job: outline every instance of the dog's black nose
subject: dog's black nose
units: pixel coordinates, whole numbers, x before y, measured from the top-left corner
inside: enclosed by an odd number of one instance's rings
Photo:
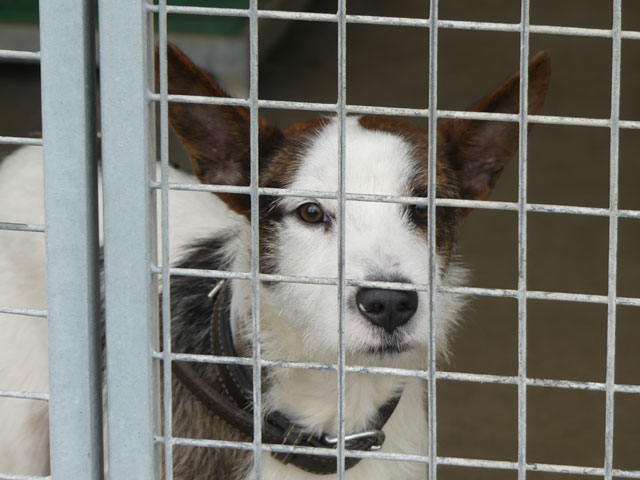
[[[406,323],[415,314],[418,304],[418,294],[414,291],[393,290],[369,288],[360,288],[356,294],[356,300],[358,308],[362,315],[375,325],[382,327],[389,333],[393,332],[396,328]]]

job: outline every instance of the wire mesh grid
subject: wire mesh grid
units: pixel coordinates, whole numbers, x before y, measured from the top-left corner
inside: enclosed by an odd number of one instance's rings
[[[163,359],[165,382],[170,380],[170,360],[253,366],[256,429],[253,443],[171,438],[170,401],[165,397],[164,435],[156,438],[164,444],[165,459],[172,458],[172,445],[184,445],[253,450],[255,473],[261,477],[261,451],[290,452],[294,447],[262,444],[260,440],[260,366],[328,370],[337,372],[339,442],[336,450],[295,447],[295,451],[336,456],[339,478],[344,478],[344,455],[362,458],[392,459],[429,464],[429,478],[436,479],[438,465],[516,470],[521,480],[528,471],[551,472],[612,477],[640,478],[640,471],[613,469],[613,394],[617,392],[640,393],[640,386],[616,384],[614,380],[616,306],[621,305],[640,306],[640,298],[616,297],[617,218],[640,218],[640,211],[618,209],[618,153],[619,129],[640,129],[640,121],[620,121],[620,43],[622,39],[639,39],[640,32],[621,31],[622,1],[613,2],[614,19],[612,30],[535,25],[529,25],[529,0],[521,1],[521,23],[515,24],[438,20],[438,0],[431,0],[429,19],[347,15],[344,1],[339,2],[337,14],[258,10],[255,0],[248,9],[234,9],[167,5],[164,0],[148,7],[148,11],[159,14],[159,44],[166,45],[166,18],[168,14],[181,14],[248,17],[250,28],[250,91],[248,99],[223,98],[168,94],[166,80],[166,54],[160,54],[160,93],[150,93],[151,100],[160,102],[163,138],[161,156],[165,169],[168,156],[166,131],[168,102],[245,106],[251,110],[252,182],[250,187],[168,184],[165,172],[162,182],[151,182],[151,188],[161,190],[166,202],[168,190],[183,190],[250,194],[252,201],[251,225],[257,226],[256,201],[259,195],[292,196],[337,199],[340,207],[339,268],[338,278],[327,278],[265,274],[258,271],[257,246],[257,228],[252,228],[252,268],[250,273],[173,268],[168,265],[168,246],[164,242],[162,267],[152,268],[165,282],[170,275],[204,276],[209,278],[251,280],[253,289],[254,353],[253,359],[171,353],[169,338],[165,332],[163,351],[155,353],[155,358]],[[366,281],[344,278],[344,207],[346,201],[363,201],[426,204],[433,219],[436,206],[445,206],[517,211],[518,217],[518,289],[504,289],[436,286],[432,280],[423,285]],[[611,38],[613,42],[611,117],[604,119],[556,116],[528,115],[525,101],[519,114],[507,114],[437,110],[437,50],[439,29],[457,29],[520,32],[520,99],[527,98],[529,35],[534,33]],[[344,191],[345,118],[347,114],[374,114],[425,117],[429,119],[429,172],[435,171],[436,120],[443,118],[462,118],[519,122],[519,193],[517,202],[458,200],[435,198],[435,175],[430,175],[429,198],[351,194]],[[346,365],[343,351],[344,289],[348,286],[356,286],[428,291],[431,299],[429,317],[430,333],[429,368],[425,371]],[[362,24],[423,27],[428,30],[429,56],[429,108],[421,109],[351,105],[346,103],[346,24]],[[527,203],[527,123],[605,127],[611,130],[610,163],[610,208]],[[258,187],[256,174],[257,111],[263,108],[294,109],[335,113],[340,124],[340,183],[337,192],[301,191]],[[344,450],[344,376],[348,371],[424,378],[428,384],[429,430],[429,450],[426,456]],[[257,62],[257,19],[281,19],[305,21],[335,22],[338,26],[338,97],[336,104],[269,100],[259,99],[257,88],[258,73]],[[518,372],[516,376],[505,376],[438,371],[435,364],[434,297],[435,293],[457,293],[469,295],[514,298],[518,300]],[[594,295],[528,290],[526,282],[527,262],[527,216],[529,212],[557,213],[609,217],[609,295]],[[261,360],[259,344],[260,332],[257,286],[259,281],[312,283],[337,286],[340,309],[338,324],[340,350],[337,364]],[[606,379],[605,383],[555,380],[527,377],[527,299],[607,304],[607,356]],[[516,462],[437,456],[436,384],[439,380],[517,385],[518,391],[518,458]],[[527,462],[527,420],[526,389],[531,386],[606,392],[605,462],[602,468]],[[435,258],[435,222],[429,222],[429,259]],[[172,478],[171,460],[165,462],[165,478]],[[166,234],[167,211],[163,207],[163,234]],[[430,279],[434,278],[436,262],[430,261]],[[164,332],[170,331],[169,316],[165,315]],[[168,297],[163,295],[163,307],[168,310]]]
[[[436,478],[438,465],[515,470],[520,480],[532,471],[640,479],[640,471],[613,469],[613,444],[614,392],[640,394],[640,386],[619,384],[614,379],[616,308],[620,305],[640,307],[640,298],[616,296],[617,235],[619,218],[640,218],[640,211],[618,209],[618,154],[620,129],[640,129],[640,121],[620,120],[620,47],[622,39],[640,39],[640,32],[621,30],[622,0],[613,1],[614,22],[611,29],[599,29],[529,25],[529,1],[522,0],[521,22],[516,24],[438,20],[438,0],[431,0],[429,20],[418,19],[347,15],[345,1],[340,1],[337,14],[322,14],[259,10],[256,0],[252,0],[249,9],[237,9],[169,6],[162,0],[156,5],[146,4],[146,15],[158,15],[160,45],[167,42],[166,14],[220,15],[248,17],[250,27],[250,92],[248,100],[171,95],[167,93],[165,49],[160,49],[160,87],[158,93],[147,92],[147,99],[160,104],[160,155],[162,168],[161,181],[150,181],[150,188],[161,191],[161,227],[162,239],[161,266],[152,266],[151,273],[161,276],[163,291],[168,292],[171,275],[188,275],[215,278],[236,278],[252,281],[253,359],[171,353],[169,295],[162,296],[163,330],[162,349],[153,353],[154,359],[163,361],[163,435],[156,436],[155,441],[164,447],[164,478],[172,479],[173,445],[183,445],[252,450],[256,475],[260,478],[262,451],[291,452],[293,447],[263,444],[261,440],[261,370],[258,366],[296,368],[336,371],[338,379],[339,442],[336,450],[296,447],[295,451],[336,456],[339,478],[344,478],[344,456],[428,463],[431,480]],[[260,274],[258,267],[258,230],[252,229],[251,273],[173,268],[169,264],[168,211],[168,190],[187,190],[251,194],[251,224],[258,225],[257,203],[260,195],[303,196],[338,199],[341,213],[347,201],[373,201],[428,205],[433,218],[436,206],[445,206],[517,211],[519,231],[518,289],[503,289],[437,286],[431,281],[423,285],[363,281],[346,278],[340,261],[339,278],[325,278]],[[261,358],[258,285],[262,281],[292,282],[337,285],[340,298],[339,332],[342,340],[345,302],[342,294],[347,286],[358,286],[428,291],[432,301],[436,293],[456,293],[470,295],[515,298],[518,302],[518,375],[510,376],[459,373],[437,370],[433,353],[427,371],[346,365],[342,343],[337,364],[325,364],[266,360]],[[439,29],[457,29],[520,32],[521,99],[527,96],[527,70],[529,35],[533,33],[612,38],[611,118],[591,118],[527,115],[526,102],[518,115],[461,112],[437,109],[437,42]],[[429,118],[429,169],[435,169],[435,126],[438,118],[460,118],[520,122],[519,193],[517,202],[503,202],[436,199],[432,182],[428,198],[349,194],[344,188],[345,115],[365,113]],[[346,101],[346,25],[352,23],[423,27],[428,30],[430,57],[429,109],[418,109],[349,105]],[[168,180],[168,104],[174,102],[237,105],[248,107],[251,113],[251,187],[171,184]],[[610,199],[608,208],[597,208],[527,203],[527,127],[528,123],[601,127],[610,129]],[[337,192],[312,192],[258,187],[257,170],[258,111],[263,108],[297,109],[336,113],[340,123],[340,144],[341,182]],[[344,450],[344,378],[347,371],[423,378],[428,383],[429,429],[429,453],[425,456]],[[338,101],[333,104],[262,100],[258,96],[258,19],[306,20],[338,23]],[[608,295],[594,295],[528,290],[526,286],[527,256],[527,215],[531,212],[557,213],[609,217]],[[176,360],[211,363],[235,363],[253,367],[254,415],[254,442],[235,442],[178,438],[172,435],[170,363]],[[562,381],[527,377],[526,339],[527,299],[594,303],[607,305],[607,359],[605,382]],[[518,385],[518,458],[516,462],[438,456],[437,449],[436,387],[438,380]],[[531,386],[606,392],[605,462],[602,468],[527,462],[526,428],[527,422],[526,389]],[[0,305],[0,313],[46,317],[46,311]],[[44,232],[44,225],[0,223],[1,230]],[[28,392],[0,391],[0,397],[48,400],[48,395]],[[0,136],[1,144],[42,145],[42,139]],[[0,58],[40,59],[39,53],[0,50]],[[435,222],[430,222],[428,234],[431,259],[435,254]],[[433,300],[430,313],[430,352],[435,351]],[[340,214],[340,258],[344,260],[344,217]],[[0,479],[19,480],[41,477],[5,475],[0,472]],[[431,262],[430,275],[433,279],[435,265]]]

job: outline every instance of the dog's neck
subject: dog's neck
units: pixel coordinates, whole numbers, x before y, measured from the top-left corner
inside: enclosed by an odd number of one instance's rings
[[[265,413],[277,410],[310,432],[317,433],[323,432],[333,436],[337,435],[338,413],[338,379],[335,371],[294,368],[267,368],[262,370],[263,409]],[[405,380],[401,377],[354,373],[347,373],[345,380],[345,432],[352,433],[367,430],[378,414],[380,408],[404,388]],[[285,317],[269,303],[268,296],[263,286],[260,298],[260,323],[261,355],[262,359],[337,364],[337,357],[329,354],[309,356],[309,352],[304,350],[302,338],[287,322]],[[234,343],[239,355],[250,357],[252,353],[253,327],[250,308],[237,299],[250,299],[250,285],[245,282],[232,282],[232,313],[235,326]],[[406,352],[402,361],[417,366],[426,358],[424,352]],[[365,358],[349,355],[345,362],[352,365],[365,365],[372,363]]]
[[[310,431],[335,435],[337,430],[338,408],[338,381],[335,371],[294,368],[264,368],[262,376],[263,406],[264,411],[278,410]],[[259,284],[260,335],[261,359],[334,364],[338,362],[337,353],[312,351],[305,346],[305,332],[298,330],[300,322],[293,321],[271,297],[269,285]],[[345,431],[356,432],[367,428],[381,406],[401,390],[406,381],[404,377],[355,373],[347,373],[345,380]],[[234,280],[230,282],[231,294],[231,320],[235,347],[241,356],[251,357],[254,334],[252,315],[252,292],[251,283],[245,280]],[[428,355],[424,349],[414,349],[401,354],[378,358],[367,354],[346,353],[346,364],[361,366],[380,366],[413,369],[426,369]],[[455,325],[458,313],[464,302],[459,295],[438,296],[436,308],[439,318],[445,320],[437,323],[436,332],[440,356],[447,354],[447,330]],[[238,230],[230,243],[225,246],[228,269],[232,271],[250,271],[250,263],[245,246],[249,244],[250,230],[246,228]],[[465,278],[464,270],[451,263],[442,282],[448,284],[458,284]]]

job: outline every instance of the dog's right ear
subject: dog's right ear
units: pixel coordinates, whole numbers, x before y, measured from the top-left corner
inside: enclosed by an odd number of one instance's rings
[[[517,154],[519,143],[519,126],[517,122],[509,122],[462,119],[458,118],[443,121],[438,128],[440,142],[438,146],[446,160],[457,176],[460,184],[460,194],[462,199],[483,200],[489,196],[507,163]],[[528,71],[528,114],[538,114],[543,106],[549,86],[551,71],[551,59],[549,53],[541,51],[530,60]],[[519,113],[520,74],[516,72],[501,86],[472,108],[472,112]],[[463,214],[468,214],[470,209],[462,209]]]
[[[169,122],[189,154],[195,172],[201,183],[206,184],[248,186],[250,182],[250,117],[248,109],[237,106],[209,105],[202,104],[169,102]],[[167,44],[167,55],[168,94],[173,94],[218,97],[228,97],[205,71],[199,68],[173,44]],[[259,156],[264,157],[282,138],[282,134],[275,126],[260,117],[259,122]],[[250,200],[249,195],[230,194],[217,194],[234,211],[249,216]],[[156,84],[159,83],[159,71],[156,67]],[[158,46],[156,52],[156,65],[158,65]]]

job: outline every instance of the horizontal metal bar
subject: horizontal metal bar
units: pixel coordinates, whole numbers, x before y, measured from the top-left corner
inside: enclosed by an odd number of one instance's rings
[[[527,290],[526,295],[527,299],[562,301],[605,304],[608,302],[608,297],[603,295],[541,291]],[[519,292],[514,289],[505,289],[451,286],[440,285],[436,287],[439,293],[446,293],[468,295],[513,298],[517,298]],[[244,272],[232,272],[221,270],[189,269],[173,267],[169,269],[170,275],[203,277],[217,279],[237,279],[250,280],[250,273]],[[328,277],[301,276],[266,274],[260,273],[258,277],[261,281],[329,285],[337,285],[337,279]],[[386,282],[350,279],[346,279],[346,285],[369,288],[378,288],[397,289],[411,291],[428,291],[428,285],[397,282]],[[628,297],[616,297],[617,305],[640,306],[640,298]],[[162,270],[157,266],[152,266],[152,273],[161,274]]]
[[[259,99],[258,104],[259,108],[286,109],[307,111],[330,112],[337,112],[337,104],[333,104],[316,102],[283,101]]]
[[[249,104],[248,99],[228,97],[218,97],[194,95],[172,94],[166,96],[169,101],[175,103],[185,103],[206,104],[232,106],[248,106]],[[160,94],[152,92],[148,92],[147,96],[150,101],[160,102],[162,98]]]
[[[360,15],[345,15],[345,21],[349,24],[360,24],[411,27],[429,28],[431,23],[430,19],[419,18]],[[436,23],[438,28],[445,29],[505,32],[518,32],[522,31],[522,24],[516,23],[479,22],[437,19]],[[613,36],[612,30],[606,29],[545,25],[528,25],[529,33],[556,35],[579,36],[609,38]],[[257,14],[259,19],[271,19],[301,21],[338,22],[339,18],[337,14],[268,10],[259,10]],[[192,6],[166,6],[167,14],[180,14],[235,17],[250,17],[249,9],[196,7]],[[640,31],[622,31],[620,36],[624,39],[640,40]],[[158,5],[147,5],[148,11],[158,12]]]
[[[573,474],[582,475],[603,476],[604,472],[604,468],[560,465],[535,463],[527,465],[527,471],[533,471],[555,473]],[[640,471],[636,470],[632,470],[612,469],[612,474],[614,477],[633,478],[640,478]]]
[[[167,96],[168,101],[176,103],[192,103],[199,104],[240,106],[249,107],[250,105],[249,100],[241,98],[221,97],[171,94]],[[258,108],[288,109],[327,112],[333,112],[337,111],[337,105],[328,103],[298,102],[290,101],[268,100],[258,100]],[[149,92],[148,95],[149,100],[159,102],[161,97],[158,93]]]
[[[0,306],[0,313],[20,315],[45,318],[47,317],[47,312],[44,310],[33,309],[27,308],[18,307]]]
[[[200,277],[216,279],[234,279],[251,280],[251,275],[247,272],[233,272],[222,270],[190,269],[175,267],[169,269],[170,275]],[[337,285],[337,279],[328,277],[320,277],[268,274],[260,273],[258,277],[260,281],[291,283],[331,285]],[[347,286],[359,286],[373,288],[401,289],[411,291],[427,291],[427,286],[423,284],[417,284],[360,280],[347,279]],[[162,274],[162,269],[158,266],[152,266],[151,271],[155,274]]]
[[[11,60],[15,60],[30,61],[37,62],[41,60],[40,52],[20,51],[14,50],[0,49],[0,59]]]
[[[248,358],[195,354],[172,353],[171,358],[172,361],[185,361],[197,363],[222,364],[236,364],[249,366],[253,366],[253,360]],[[391,375],[407,377],[426,378],[426,372],[419,370],[414,370],[386,367],[369,367],[353,365],[349,366],[345,366],[347,372],[352,373]],[[271,360],[261,359],[260,363],[261,367],[291,368],[311,370],[336,371],[337,367],[336,364],[328,364],[312,362],[302,362],[279,360]],[[164,354],[156,351],[153,355],[155,359],[164,360]]]
[[[517,470],[518,466],[517,462],[451,457],[443,457],[437,456],[436,461],[438,465],[507,470]],[[537,471],[555,473],[602,476],[604,468],[553,464],[529,463],[525,466],[528,471]],[[171,442],[176,445],[211,448],[229,448],[241,450],[253,450],[253,444],[248,442],[239,442],[203,439],[193,439],[181,437],[172,437]],[[344,450],[348,457],[428,463],[430,459],[426,456],[370,451]],[[326,456],[336,456],[337,451],[333,449],[269,444],[262,444],[262,450],[281,453],[288,453],[292,452]],[[640,478],[640,471],[618,469],[614,469],[612,475],[627,478]],[[154,439],[158,443],[164,443],[164,438],[159,436]]]
[[[9,398],[13,398],[33,400],[48,401],[49,399],[49,393],[38,393],[22,391],[0,390],[0,397]]]
[[[218,440],[200,439],[195,439],[180,437],[174,437],[170,440],[176,445],[212,448],[228,448],[246,450],[253,450],[253,444],[246,442],[238,442]],[[389,453],[377,451],[370,451],[352,450],[344,449],[345,456],[359,458],[374,458],[378,459],[408,461],[424,463],[428,462],[428,457],[414,455],[395,453]],[[271,452],[286,453],[294,452],[298,453],[318,455],[332,457],[336,457],[338,451],[336,449],[272,444],[261,444],[262,450]],[[155,438],[157,443],[164,443],[163,437],[159,436]]]
[[[437,376],[438,380],[469,382],[488,384],[494,384],[517,385],[518,381],[518,376],[505,376],[456,372],[438,371]],[[527,386],[589,391],[605,391],[606,387],[605,383],[599,382],[594,382],[533,378],[527,377],[526,382]],[[616,384],[614,391],[618,393],[623,393],[640,394],[640,385]]]
[[[213,193],[222,193],[249,194],[249,187],[226,185],[189,184],[174,183],[168,182],[168,190],[187,191],[197,191]],[[150,187],[156,190],[160,190],[162,186],[161,182],[152,180],[150,183]]]
[[[608,208],[569,206],[546,204],[527,204],[527,212],[601,216],[611,216]],[[436,206],[467,208],[471,208],[512,211],[517,211],[518,206],[517,202],[501,202],[482,200],[436,198]],[[359,201],[414,204],[427,204],[428,198],[422,197],[345,193],[345,199],[351,201]],[[177,183],[168,183],[168,189],[182,191],[198,191],[216,193],[226,193],[249,194],[249,187],[221,185],[185,184]],[[278,196],[311,197],[322,199],[337,199],[335,192],[262,187],[258,189],[260,195]],[[619,210],[617,215],[621,218],[640,218],[640,210]],[[150,184],[152,189],[161,189],[161,183],[151,180]]]
[[[378,451],[351,450],[344,448],[344,455],[348,457],[366,459],[374,459],[391,460],[420,463],[428,463],[428,457],[417,455],[394,453],[389,453]],[[288,453],[292,452],[306,454],[310,454],[331,457],[336,457],[338,453],[338,449],[311,447],[293,446],[276,444],[263,444],[263,451],[282,453]]]
[[[0,473],[0,480],[51,480],[51,476],[34,476],[28,475],[8,474]]]
[[[438,465],[481,468],[517,470],[518,466],[517,462],[493,460],[472,459],[451,457],[438,457]],[[590,467],[552,464],[532,463],[527,463],[524,468],[528,471],[538,471],[542,472],[602,476],[604,473],[604,469],[599,467]],[[612,475],[627,478],[640,478],[640,471],[616,469],[614,469]]]
[[[494,460],[475,459],[452,457],[438,457],[437,461],[439,465],[479,468],[496,469],[503,470],[507,469],[512,470],[518,470],[518,462]]]
[[[448,381],[467,382],[487,384],[517,385],[519,380],[517,376],[506,376],[460,372],[438,371],[436,375],[437,380]],[[606,383],[598,382],[576,381],[540,378],[526,378],[527,386],[589,391],[606,391]],[[197,363],[222,364],[235,364],[247,366],[252,366],[254,361],[250,358],[194,354],[171,353],[171,361],[185,361]],[[345,371],[351,373],[385,375],[419,378],[427,378],[427,371],[385,367],[377,367],[354,365],[345,365]],[[337,364],[261,359],[260,363],[261,367],[284,368],[292,368],[310,370],[337,371]],[[640,385],[622,384],[616,384],[613,390],[618,393],[640,394]],[[163,352],[154,352],[153,357],[159,360],[164,360]]]
[[[11,145],[27,145],[42,146],[42,138],[21,137],[5,136],[0,136],[0,144]]]
[[[186,268],[173,267],[169,269],[169,274],[173,276],[187,276],[220,279],[235,279],[250,280],[250,273],[240,272],[232,272],[220,270],[206,270]],[[160,266],[155,265],[151,267],[151,272],[159,275],[163,273]]]
[[[526,294],[527,299],[563,301],[604,304],[608,304],[608,297],[603,295],[598,295],[571,293],[538,291],[528,290]],[[517,290],[511,289],[503,289],[466,287],[438,286],[437,291],[444,293],[453,293],[467,295],[512,298],[517,298],[518,294]],[[619,305],[632,306],[640,306],[640,298],[624,297],[617,297],[615,302]]]
[[[640,210],[618,210],[618,217],[621,218],[632,218],[636,219],[640,218]]]
[[[530,33],[545,34],[549,34],[573,36],[581,36],[607,38],[613,38],[613,31],[609,29],[599,29],[579,27],[557,26],[533,25],[529,27]],[[640,32],[636,31],[622,31],[620,36],[624,39],[636,40],[640,39]]]
[[[562,116],[536,115],[530,115],[526,117],[529,123],[609,128],[611,123],[610,119]],[[363,105],[348,105],[344,107],[348,114],[368,114],[394,116],[419,117],[427,118],[429,114],[428,108],[413,108],[387,107]],[[287,109],[336,113],[338,108],[336,104],[324,103],[300,102],[276,100],[258,100],[258,108]],[[486,112],[475,112],[451,110],[437,110],[437,117],[444,119],[455,118],[473,120],[489,120],[515,123],[519,121],[519,115],[513,114]],[[179,103],[189,103],[215,105],[249,106],[249,101],[245,99],[224,97],[216,97],[185,95],[168,95],[168,101]],[[640,129],[640,121],[628,121],[619,121],[620,128],[629,129]],[[160,101],[160,95],[149,91],[148,96],[151,101]]]
[[[27,224],[7,222],[0,222],[0,230],[22,231],[29,232],[45,232],[45,226],[36,224]]]

